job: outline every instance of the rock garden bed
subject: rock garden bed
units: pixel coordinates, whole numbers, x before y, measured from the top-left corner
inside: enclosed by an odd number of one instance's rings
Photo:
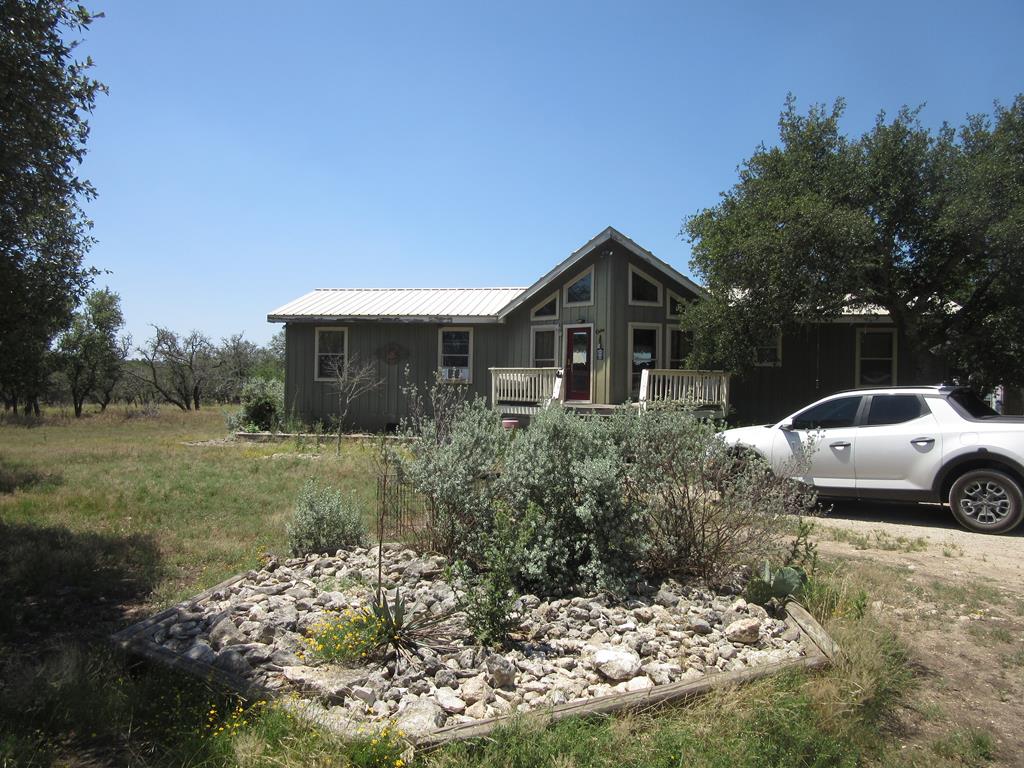
[[[669,582],[647,594],[618,601],[603,595],[545,601],[529,594],[519,599],[522,621],[511,645],[500,652],[482,648],[457,629],[448,648],[440,653],[422,647],[413,658],[354,667],[323,663],[310,650],[309,635],[329,617],[365,607],[373,601],[377,567],[377,550],[354,548],[336,554],[268,562],[262,570],[248,572],[119,633],[114,639],[122,646],[193,673],[213,678],[248,696],[282,697],[303,714],[341,733],[391,722],[421,744],[483,733],[496,721],[516,713],[539,711],[553,717],[642,705],[700,693],[715,685],[744,680],[781,668],[824,664],[829,639],[806,613],[779,618],[742,599]],[[421,556],[399,545],[384,545],[383,582],[393,599],[398,589],[412,610],[442,615],[456,608],[456,594],[442,576],[446,562],[439,556]]]

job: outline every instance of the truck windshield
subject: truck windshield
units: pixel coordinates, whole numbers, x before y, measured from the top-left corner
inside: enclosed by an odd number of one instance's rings
[[[994,416],[998,416],[998,413],[994,410],[975,393],[971,390],[955,390],[948,396],[973,418],[982,418]]]

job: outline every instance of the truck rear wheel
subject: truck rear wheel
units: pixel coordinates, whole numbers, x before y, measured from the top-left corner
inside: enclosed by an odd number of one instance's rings
[[[949,504],[954,516],[960,524],[972,531],[995,534],[1007,533],[1017,527],[1024,518],[1024,495],[1018,481],[997,469],[972,469],[959,477],[952,485],[949,495]]]

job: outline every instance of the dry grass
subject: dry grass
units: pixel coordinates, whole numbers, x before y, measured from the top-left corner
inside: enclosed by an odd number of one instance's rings
[[[127,418],[120,408],[78,421],[53,417],[40,427],[0,422],[0,586],[6,599],[0,602],[0,765],[271,766],[394,766],[395,752],[375,752],[369,741],[346,745],[272,708],[244,709],[237,726],[219,733],[208,724],[227,722],[238,703],[201,683],[156,668],[130,666],[106,648],[105,635],[136,617],[255,565],[264,551],[285,552],[284,524],[301,483],[310,475],[353,493],[369,510],[372,500],[372,446],[346,445],[338,458],[327,445],[316,459],[291,444],[223,445],[224,419],[218,410],[186,414],[164,408],[156,418]],[[719,692],[689,707],[564,722],[546,730],[525,719],[479,743],[457,745],[416,760],[434,766],[633,766],[643,768],[678,766],[841,766],[893,764],[886,729],[889,713],[910,682],[899,643],[864,608],[869,593],[892,588],[883,574],[827,573],[806,600],[842,644],[844,656],[832,670],[816,675],[792,674],[732,691]],[[983,744],[970,736],[942,747],[952,758],[935,753],[933,767],[958,765],[955,754],[984,755]]]
[[[15,532],[20,525],[48,531],[69,543],[85,535],[124,542],[129,577],[145,575],[146,585],[153,589],[146,601],[163,605],[256,564],[263,551],[285,552],[284,525],[302,481],[311,476],[355,495],[370,516],[374,489],[371,474],[372,445],[347,445],[339,457],[327,448],[313,460],[290,444],[221,445],[185,445],[225,437],[224,414],[217,409],[188,414],[164,407],[157,418],[126,418],[123,408],[75,421],[53,418],[36,427],[0,425],[0,466],[3,478],[22,478],[10,492],[0,494],[0,520]],[[10,533],[0,547],[19,547]]]

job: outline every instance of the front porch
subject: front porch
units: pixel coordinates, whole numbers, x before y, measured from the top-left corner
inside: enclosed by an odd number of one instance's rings
[[[567,400],[565,396],[565,370],[560,368],[490,368],[491,384],[491,405],[504,416],[529,415],[537,413],[555,403],[580,412],[599,414],[613,410],[617,405]],[[714,418],[723,418],[728,412],[730,374],[720,371],[669,369],[645,369],[641,372],[638,398],[630,404],[643,410],[651,402],[668,401],[685,403],[701,414]]]

